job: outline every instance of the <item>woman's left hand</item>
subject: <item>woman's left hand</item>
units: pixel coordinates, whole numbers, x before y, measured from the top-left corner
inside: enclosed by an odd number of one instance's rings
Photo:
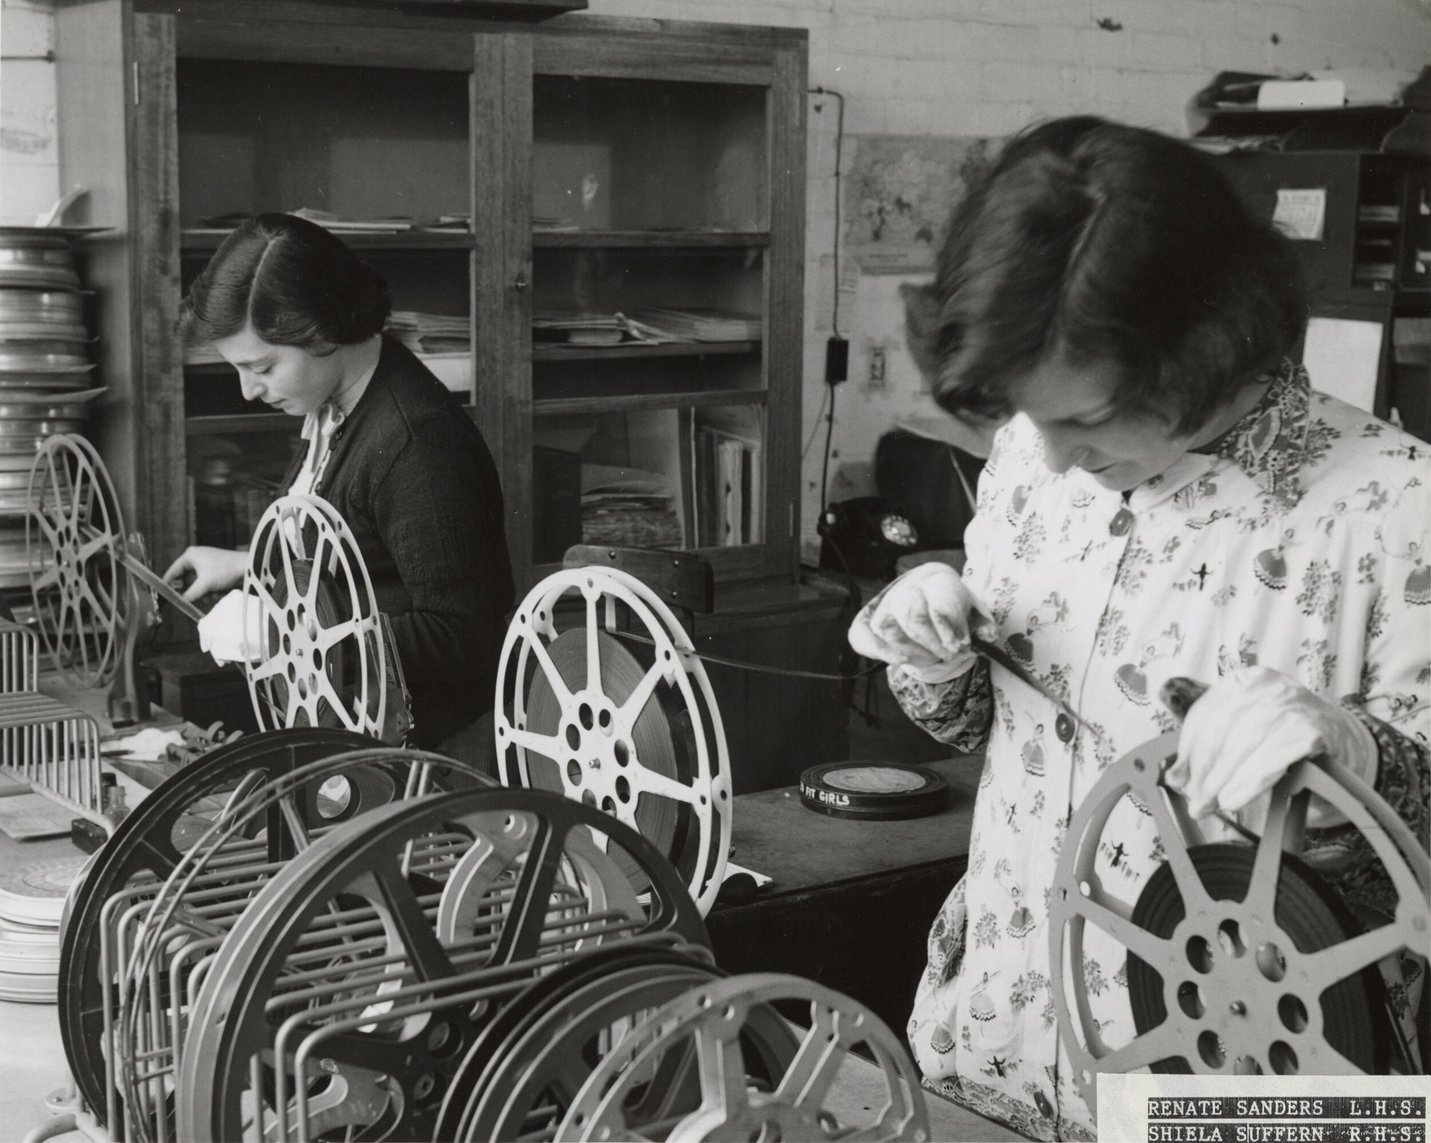
[[[1377,771],[1377,746],[1371,733],[1351,712],[1314,694],[1285,674],[1263,667],[1246,667],[1223,676],[1187,706],[1174,765],[1165,773],[1168,785],[1183,793],[1195,818],[1219,810],[1229,813],[1240,809],[1273,786],[1293,763],[1313,755],[1325,755],[1371,782]],[[1187,679],[1169,679],[1160,692],[1166,705],[1179,714],[1190,685]]]

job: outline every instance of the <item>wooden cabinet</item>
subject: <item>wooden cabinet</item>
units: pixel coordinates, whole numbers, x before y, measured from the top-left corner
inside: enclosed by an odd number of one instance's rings
[[[545,2],[496,4],[504,20],[476,18],[441,4],[343,5],[287,0],[56,0],[61,181],[91,188],[69,221],[112,227],[87,246],[107,395],[97,435],[131,526],[145,533],[151,565],[163,567],[192,541],[242,546],[298,442],[296,421],[248,407],[228,366],[185,357],[174,331],[183,291],[227,233],[226,215],[310,207],[353,220],[404,217],[412,226],[344,235],[389,281],[396,310],[446,316],[462,347],[443,360],[501,467],[518,589],[524,591],[569,543],[589,540],[700,549],[715,567],[717,614],[701,620],[705,648],[778,667],[837,672],[844,627],[840,599],[796,583],[805,183],[806,32],[567,14],[537,25],[512,18]],[[732,728],[741,790],[793,781],[801,768],[841,756],[846,737],[838,684],[726,673],[715,685]],[[701,340],[659,336],[670,311],[698,315]],[[609,341],[616,314],[657,334]],[[597,314],[596,331],[572,336],[573,316]],[[176,618],[164,631],[179,642],[192,630]]]
[[[100,444],[133,524],[146,534],[151,561],[163,565],[191,541],[241,545],[297,442],[295,422],[247,407],[227,365],[184,359],[173,329],[183,291],[226,233],[226,215],[308,207],[363,221],[401,216],[403,229],[344,234],[389,281],[396,309],[453,318],[462,348],[443,354],[444,375],[470,404],[502,471],[518,586],[525,586],[570,543],[586,540],[705,549],[720,579],[793,583],[797,566],[798,445],[804,227],[805,32],[567,15],[540,25],[411,10],[258,0],[195,0],[182,6],[141,0],[58,0],[60,178],[92,189],[74,221],[114,227],[89,246],[87,271],[100,309],[100,360],[111,393],[101,413]],[[662,336],[663,323],[695,315],[697,340]]]

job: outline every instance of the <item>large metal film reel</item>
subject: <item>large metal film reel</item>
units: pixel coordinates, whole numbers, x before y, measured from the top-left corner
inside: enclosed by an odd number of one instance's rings
[[[424,796],[435,772],[457,771],[490,787],[490,781],[465,765],[438,755],[387,747],[370,747],[328,754],[273,774],[241,757],[232,758],[232,769],[243,775],[216,804],[210,821],[191,819],[183,825],[186,843],[193,828],[202,828],[161,884],[132,882],[105,901],[100,924],[107,1083],[122,1097],[122,1119],[110,1116],[111,1134],[133,1140],[173,1138],[175,1075],[197,989],[229,935],[264,885],[318,838],[395,799]],[[440,841],[416,847],[409,858],[418,871],[447,861]],[[242,742],[274,737],[293,742],[338,732],[309,729],[264,733]]]
[[[477,1044],[454,1080],[436,1137],[470,1141],[560,1137],[559,1124],[596,1065],[634,1028],[667,1003],[727,975],[690,951],[680,949],[636,951],[616,949],[586,956],[530,989],[508,1007],[521,1010],[486,1052]],[[773,1008],[761,1006],[743,1032],[742,1049],[749,1080],[769,1092],[794,1057],[798,1042],[790,1027]],[[700,1084],[693,1057],[671,1052],[625,1110],[628,1122],[657,1122],[673,1108],[699,1106]]]
[[[387,715],[389,668],[384,652],[380,617],[368,573],[352,533],[336,510],[319,496],[287,495],[270,504],[254,530],[243,580],[242,631],[254,630],[251,611],[257,609],[263,657],[246,671],[255,713],[261,727],[334,726],[376,737],[382,736]]]
[[[904,1046],[877,1016],[852,999],[814,982],[782,974],[749,974],[697,986],[649,1014],[598,1065],[576,1095],[554,1137],[563,1140],[653,1140],[796,1139],[929,1140],[928,1118],[917,1071]],[[868,1054],[884,1080],[883,1102],[863,1107],[864,1123],[840,1122],[831,1105],[840,1068],[857,1048]],[[808,1006],[809,1022],[792,1052],[756,1060],[749,1052],[776,1011],[775,1004]],[[769,1076],[761,1074],[776,1059],[780,1063]]]
[[[535,979],[614,941],[680,940],[700,947],[708,944],[700,916],[666,859],[636,833],[603,812],[546,792],[479,788],[435,795],[378,809],[316,841],[265,885],[219,949],[197,993],[175,1082],[179,1139],[318,1138],[341,1132],[354,1139],[430,1138],[448,1084],[485,1023]],[[615,860],[619,851],[640,870],[650,897],[641,901]],[[414,852],[425,845],[429,856],[419,869]]]
[[[1431,861],[1408,827],[1362,779],[1321,759],[1298,761],[1272,789],[1265,827],[1255,843],[1206,845],[1181,796],[1161,784],[1162,773],[1177,753],[1175,733],[1146,742],[1107,769],[1072,816],[1053,882],[1050,907],[1052,985],[1060,1036],[1084,1100],[1096,1111],[1096,1073],[1139,1069],[1220,1074],[1357,1074],[1378,1068],[1384,1014],[1374,973],[1378,962],[1407,950],[1426,954]],[[1309,794],[1322,798],[1362,834],[1387,873],[1398,899],[1390,921],[1365,930],[1294,854],[1300,849]],[[1104,883],[1094,863],[1109,820],[1124,797],[1132,797],[1152,814],[1167,857],[1132,904]],[[1126,949],[1134,1032],[1125,1043],[1109,1044],[1100,1032],[1081,967],[1088,924]]]
[[[95,447],[83,437],[58,433],[43,440],[30,469],[27,494],[26,549],[32,600],[41,637],[57,672],[79,687],[90,688],[107,684],[114,677],[121,649],[125,604],[125,531],[115,490]]]
[[[62,1042],[78,1090],[88,1107],[103,1113],[107,1125],[119,1122],[114,1091],[105,1079],[105,1028],[113,1016],[104,1003],[102,917],[106,903],[125,888],[140,882],[156,888],[168,878],[192,844],[210,827],[230,796],[240,786],[281,776],[308,762],[372,745],[371,741],[348,731],[309,728],[262,732],[218,746],[191,765],[178,769],[130,811],[86,866],[69,893],[61,936],[58,1001]],[[343,777],[341,788],[324,789],[318,780],[301,787],[292,809],[313,833],[394,798],[403,787],[374,767],[360,767]]]
[[[719,891],[730,841],[732,792],[728,753],[720,715],[707,676],[688,635],[667,606],[638,579],[615,569],[591,567],[558,571],[540,582],[522,601],[507,632],[500,659],[494,730],[503,783],[555,791],[606,811],[647,837],[676,867],[704,916]]]

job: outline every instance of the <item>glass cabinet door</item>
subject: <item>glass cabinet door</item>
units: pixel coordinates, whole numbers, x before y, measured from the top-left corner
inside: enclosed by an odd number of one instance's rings
[[[474,243],[470,231],[471,177],[468,74],[464,72],[242,60],[182,59],[176,65],[181,287],[185,290],[240,219],[264,211],[307,211],[357,252],[387,280],[395,309],[389,330],[408,345],[467,403],[473,388],[470,287]],[[201,347],[187,354],[184,366],[186,449],[194,538],[200,543],[232,547],[247,544],[253,522],[276,493],[299,441],[300,421],[243,400],[235,370]]]
[[[531,518],[514,522],[513,548],[521,579],[532,580],[577,543],[701,550],[722,579],[770,574],[771,505],[793,499],[794,489],[773,488],[772,471],[788,477],[788,465],[776,462],[798,410],[798,344],[790,363],[791,331],[799,337],[799,311],[774,314],[800,267],[784,230],[798,220],[803,251],[803,134],[796,208],[784,158],[776,159],[776,70],[769,48],[713,44],[703,66],[684,69],[637,66],[631,44],[616,38],[549,40],[538,34],[526,60],[518,47],[504,61],[531,68],[529,89],[506,88],[515,122],[530,133],[529,161],[521,171],[526,191],[510,212],[528,226],[526,250],[499,285],[517,287],[502,313],[522,324],[523,343],[510,356],[529,382],[518,398],[520,431],[500,434],[517,455],[503,458],[504,477],[530,492]]]

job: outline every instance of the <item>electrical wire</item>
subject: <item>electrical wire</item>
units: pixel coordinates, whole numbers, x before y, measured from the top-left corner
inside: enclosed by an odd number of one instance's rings
[[[810,93],[819,96],[829,96],[837,100],[837,114],[833,179],[834,183],[834,233],[832,246],[833,294],[831,324],[833,337],[842,339],[839,326],[840,281],[841,177],[845,100],[842,93],[822,86],[810,88]],[[826,378],[828,401],[821,404],[825,410],[826,434],[820,488],[820,509],[822,513],[827,503],[829,462],[831,454],[835,404],[835,388],[837,383]]]

